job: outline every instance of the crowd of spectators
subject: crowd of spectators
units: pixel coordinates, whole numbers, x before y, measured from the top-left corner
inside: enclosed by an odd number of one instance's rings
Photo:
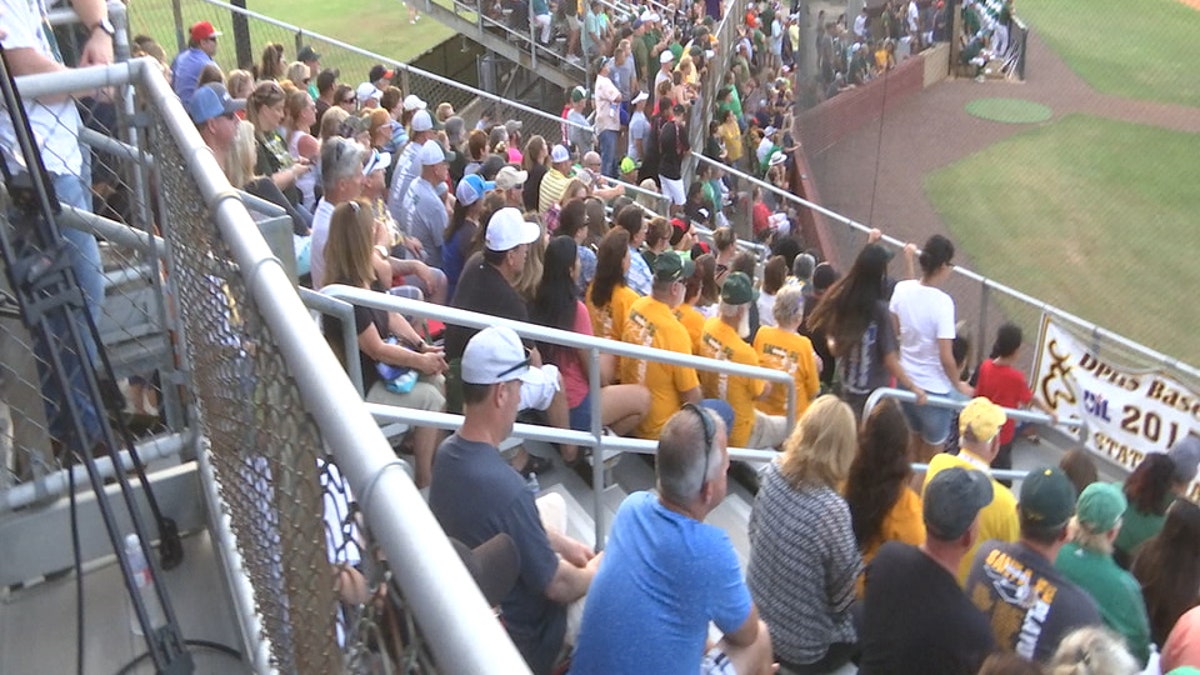
[[[446,531],[471,547],[507,533],[521,552],[521,579],[499,604],[505,626],[535,672],[550,672],[574,646],[573,672],[612,672],[661,662],[688,671],[767,672],[776,661],[792,672],[823,672],[853,660],[865,672],[977,672],[997,649],[1041,664],[1068,664],[1082,654],[1138,669],[1158,644],[1165,663],[1192,663],[1200,557],[1197,507],[1179,498],[1200,464],[1200,440],[1188,436],[1167,455],[1150,455],[1121,487],[1098,484],[1085,454],[1032,473],[1015,492],[989,474],[1010,465],[1015,430],[1000,407],[1031,403],[1017,360],[1021,330],[1006,324],[971,384],[963,379],[954,302],[941,287],[953,269],[954,245],[940,234],[904,250],[902,280],[889,275],[890,254],[876,233],[844,274],[796,242],[786,213],[777,214],[751,189],[754,229],[773,251],[762,261],[738,242],[724,219],[737,191],[720,169],[704,163],[690,186],[681,181],[691,100],[711,54],[714,14],[696,10],[665,21],[651,11],[593,32],[600,3],[581,9],[579,50],[596,58],[594,86],[570,92],[561,137],[524,136],[522,120],[485,118],[471,126],[446,102],[433,105],[394,85],[395,73],[379,64],[353,87],[308,47],[291,63],[278,45],[268,45],[255,72],[235,71],[209,82],[219,33],[202,21],[171,69],[176,92],[231,182],[283,206],[293,219],[299,267],[314,289],[334,283],[419,298],[497,316],[669,351],[788,372],[794,377],[798,421],[788,424],[785,388],[746,378],[634,358],[601,358],[600,423],[609,432],[658,441],[657,494],[635,493],[621,506],[604,556],[569,538],[519,479],[546,468],[546,458],[496,454],[518,413],[563,429],[591,430],[590,361],[576,350],[522,341],[505,331],[426,326],[397,314],[357,308],[354,319],[366,399],[428,410],[465,411],[468,422],[442,443],[433,428],[412,430],[416,475]],[[720,163],[769,177],[792,151],[787,49],[774,50],[774,37],[789,42],[792,18],[767,3],[748,13],[704,152]],[[780,450],[756,481],[748,566],[743,576],[727,539],[702,521],[726,494],[727,445]],[[864,400],[873,389],[893,383],[916,393],[916,403],[880,405],[862,420]],[[659,214],[628,196],[618,178],[635,180],[670,199],[670,211]],[[947,409],[923,405],[932,394],[969,400],[955,421]],[[589,451],[563,444],[561,462],[587,466]],[[568,630],[568,607],[588,594],[580,628]],[[882,29],[903,30],[905,14],[888,6]],[[765,85],[768,97],[755,106],[740,101]],[[326,323],[330,344],[339,349],[342,326]],[[901,36],[918,45],[936,37],[919,30]],[[705,647],[710,620],[724,638]],[[698,241],[696,225],[714,229],[710,243]],[[923,477],[912,472],[914,460],[930,464]],[[954,453],[940,452],[955,433]]]

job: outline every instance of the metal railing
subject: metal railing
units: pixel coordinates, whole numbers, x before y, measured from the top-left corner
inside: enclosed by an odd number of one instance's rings
[[[1064,429],[1075,429],[1078,436],[1084,434],[1084,425],[1081,421],[1071,419],[1054,421],[1049,415],[1031,410],[1004,408],[1004,412],[1009,420],[1028,422]],[[876,405],[886,398],[907,403],[916,403],[916,394],[907,390],[885,387],[881,387],[871,393],[864,404],[862,415],[863,419],[867,418]],[[932,407],[962,410],[970,401],[934,395],[929,395],[925,404]],[[991,469],[988,474],[998,479],[1007,480],[1022,480],[1028,474],[1027,470]],[[928,468],[928,464],[913,463],[913,470],[918,473],[924,473]]]
[[[1115,347],[1151,366],[1161,367],[1191,385],[1193,389],[1200,389],[1200,369],[1175,358],[1152,349],[1046,302],[970,270],[959,264],[953,268],[952,279],[960,282],[958,287],[950,285],[946,290],[958,300],[964,299],[977,300],[980,310],[976,320],[976,341],[989,334],[988,328],[994,323],[998,325],[997,317],[989,315],[992,294],[996,293],[1021,306],[999,308],[1010,317],[1022,307],[1033,315],[1020,315],[1018,323],[1041,326],[1041,316],[1048,315],[1059,319],[1090,340],[1098,351],[1106,342],[1109,349]],[[696,159],[722,167],[725,171],[788,202],[823,215],[828,221],[844,225],[849,238],[844,237],[833,253],[824,252],[841,271],[849,269],[873,228],[761,180],[697,154]],[[878,242],[900,251],[907,243],[883,233]],[[962,282],[975,285],[974,290],[969,286],[961,286]]]
[[[481,329],[491,326],[508,326],[523,338],[587,351],[592,428],[587,432],[523,425],[514,435],[525,438],[585,446],[598,449],[653,454],[657,445],[654,441],[618,438],[604,435],[600,407],[600,353],[768,381],[774,386],[786,386],[788,391],[787,416],[790,427],[795,422],[796,392],[793,376],[784,372],[656,349],[493,316],[342,285],[331,285],[322,289],[322,293],[350,304],[395,312],[424,319],[434,319],[449,324]],[[462,416],[440,413],[430,413],[373,405],[377,419],[456,430],[461,424]],[[596,540],[599,546],[604,540],[605,523],[600,501],[604,486],[603,464],[596,460],[593,464],[593,497],[596,501],[595,516]],[[731,458],[765,462],[776,455],[774,451],[730,448]],[[347,350],[347,368],[352,371],[358,368],[356,344],[353,350]],[[353,322],[342,322],[343,333],[352,331]],[[354,339],[352,335],[343,339],[347,341]]]
[[[230,185],[153,60],[139,59],[128,63],[19,78],[18,84],[26,101],[42,95],[132,85],[126,100],[137,105],[140,135],[123,137],[132,149],[122,161],[140,158],[148,179],[134,196],[152,206],[163,238],[83,212],[65,210],[63,223],[94,227],[116,246],[128,246],[160,264],[137,261],[136,266],[166,270],[155,295],[179,314],[170,324],[180,375],[165,383],[188,392],[190,433],[202,433],[209,448],[202,459],[214,535],[226,564],[233,563],[230,580],[247,645],[259,672],[338,672],[368,651],[382,651],[380,633],[361,633],[362,619],[348,624],[344,651],[335,639],[335,615],[346,609],[333,598],[322,502],[326,470],[319,467],[330,451],[348,485],[341,492],[358,503],[362,516],[340,525],[356,531],[365,565],[384,559],[401,592],[388,595],[417,618],[422,634],[409,636],[412,642],[429,646],[442,673],[525,672],[525,665],[412,484],[380,432],[298,298],[284,265],[268,248],[237,192]],[[43,494],[59,493],[66,474],[50,472],[50,478],[5,490],[4,505],[16,509]],[[179,435],[141,445],[147,451],[167,453],[188,445]],[[34,421],[41,415],[36,406],[13,408],[16,422]],[[367,580],[374,587],[387,582],[382,574]],[[7,394],[2,400],[10,407],[21,401]],[[369,613],[375,603],[368,602],[354,611]],[[37,393],[36,379],[24,385]]]

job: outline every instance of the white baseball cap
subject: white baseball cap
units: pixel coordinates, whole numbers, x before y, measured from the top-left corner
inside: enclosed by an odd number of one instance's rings
[[[359,102],[364,102],[370,99],[380,100],[382,97],[382,92],[370,82],[366,82],[359,84],[356,90],[356,96]]]
[[[631,105],[635,105],[642,102],[646,101],[649,97],[648,93],[644,91],[640,91],[637,95],[635,95],[631,102]]]
[[[570,161],[570,154],[566,147],[560,144],[556,144],[552,149],[551,154],[551,163],[558,163]]]
[[[423,144],[418,154],[422,166],[430,166],[439,164],[446,161],[445,152],[438,141],[431,139]]]
[[[490,326],[472,337],[464,350],[461,362],[461,378],[464,383],[480,385],[487,385],[515,380],[526,381],[532,371],[530,357],[516,332],[506,326]]]
[[[403,106],[404,110],[413,111],[426,109],[427,105],[425,101],[422,100],[414,94],[410,94],[403,100]]]
[[[390,153],[380,151],[371,149],[363,169],[363,175],[367,176],[376,171],[382,171],[391,166],[392,158]]]
[[[422,110],[417,111],[410,120],[411,127],[413,132],[419,132],[432,130],[433,126],[431,117],[427,110]]]
[[[519,209],[512,207],[506,207],[497,211],[489,221],[485,237],[485,245],[487,249],[498,252],[508,251],[520,245],[531,243],[541,236],[541,228],[535,223],[527,222]]]
[[[660,63],[663,64],[670,63],[674,61],[674,54],[669,49],[665,49],[660,55]]]
[[[528,178],[528,171],[519,170],[512,166],[504,166],[497,174],[495,180],[496,187],[504,190],[517,188],[523,185]]]

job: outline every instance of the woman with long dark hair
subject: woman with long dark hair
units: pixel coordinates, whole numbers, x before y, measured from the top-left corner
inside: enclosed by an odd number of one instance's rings
[[[575,280],[580,270],[577,244],[571,236],[558,236],[551,240],[545,253],[542,277],[531,308],[531,320],[539,324],[592,336],[592,322],[586,306],[580,300],[575,289]],[[591,431],[591,405],[588,368],[589,358],[587,351],[549,344],[540,344],[538,348],[548,361],[558,366],[562,374],[570,413],[570,425],[573,430]],[[650,392],[641,384],[603,385],[600,391],[601,425],[620,435],[630,433],[637,427],[650,404]]]
[[[539,135],[533,135],[527,141],[524,148],[521,168],[528,173],[523,192],[523,200],[526,211],[538,212],[541,182],[548,170],[549,148],[544,138]]]
[[[1176,499],[1167,510],[1165,522],[1160,533],[1146,542],[1135,557],[1131,571],[1140,583],[1150,620],[1152,641],[1162,646],[1180,616],[1198,604],[1200,588],[1200,507],[1185,499]]]
[[[851,522],[859,549],[866,565],[884,542],[896,540],[915,546],[925,543],[925,533],[921,498],[909,485],[913,472],[907,455],[908,427],[902,411],[893,401],[885,399],[875,407],[864,422],[859,436],[857,453],[851,465],[843,492],[851,514]]]
[[[631,263],[629,248],[629,233],[622,228],[614,228],[602,239],[598,248],[595,278],[588,288],[585,300],[592,318],[594,336],[620,340],[629,308],[639,296],[625,284],[626,273]]]
[[[917,393],[920,400],[923,395],[908,377],[899,359],[899,347],[894,325],[888,312],[884,286],[890,254],[882,245],[872,243],[864,247],[845,276],[828,289],[807,320],[810,329],[824,334],[836,360],[841,388],[840,395],[860,418],[867,397],[877,388],[887,386],[890,378],[894,377],[906,388]]]
[[[1123,567],[1128,569],[1139,546],[1162,530],[1166,517],[1166,511],[1175,497],[1172,478],[1175,472],[1175,462],[1166,453],[1148,453],[1144,459],[1124,481],[1123,490],[1128,502],[1128,507],[1123,517],[1121,530],[1114,542],[1114,559]]]

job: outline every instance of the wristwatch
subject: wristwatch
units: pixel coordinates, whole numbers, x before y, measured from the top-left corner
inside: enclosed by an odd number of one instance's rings
[[[88,33],[90,34],[98,29],[102,31],[110,37],[115,37],[115,28],[107,17],[102,17],[100,21],[93,25]]]

